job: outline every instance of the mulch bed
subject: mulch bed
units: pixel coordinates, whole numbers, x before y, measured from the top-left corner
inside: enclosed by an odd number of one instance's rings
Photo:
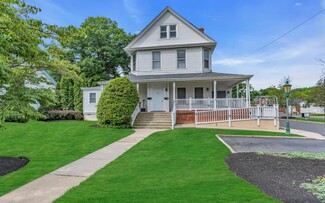
[[[17,170],[26,165],[29,161],[27,158],[21,157],[0,157],[0,176],[3,176],[7,174]]]
[[[298,158],[288,158],[269,155],[261,155],[254,153],[237,153],[229,155],[226,159],[226,162],[231,170],[238,176],[255,185],[267,194],[284,202],[289,203],[297,203],[302,202],[306,203],[315,202],[322,202],[306,190],[300,187],[301,183],[308,182],[316,177],[325,175],[325,160],[314,160]]]

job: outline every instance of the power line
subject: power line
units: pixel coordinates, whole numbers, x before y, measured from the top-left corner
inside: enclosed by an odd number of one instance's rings
[[[315,17],[319,15],[325,11],[325,9],[323,9],[318,12],[301,23],[297,25],[291,29],[275,39],[268,43],[251,53],[245,56],[237,58],[238,59],[244,59],[259,52],[265,48],[271,45],[277,41],[284,37],[290,33],[303,25]],[[236,62],[234,62],[227,66],[230,66],[236,64]]]

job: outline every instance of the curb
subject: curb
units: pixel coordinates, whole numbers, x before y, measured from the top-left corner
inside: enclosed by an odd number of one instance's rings
[[[220,141],[232,152],[230,153],[237,153],[231,146],[230,148],[230,144],[229,146],[221,137],[218,136],[220,135],[216,135],[216,136],[219,140]]]

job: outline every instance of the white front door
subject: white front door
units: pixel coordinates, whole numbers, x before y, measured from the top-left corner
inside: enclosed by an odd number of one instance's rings
[[[165,89],[165,85],[163,84],[158,83],[156,84],[152,84],[150,85],[151,89],[151,93],[152,101],[151,99],[152,104],[152,108],[151,111],[165,111],[164,104],[164,99],[165,95],[164,91]]]

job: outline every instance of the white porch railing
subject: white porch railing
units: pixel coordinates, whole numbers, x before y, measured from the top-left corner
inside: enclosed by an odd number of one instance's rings
[[[174,104],[175,110],[212,110],[230,108],[244,108],[248,107],[247,99],[243,98],[231,98],[215,99],[217,100],[211,99],[195,99],[189,98],[191,99],[175,99]]]
[[[137,106],[132,114],[131,119],[132,117],[132,127],[133,125],[135,120],[138,114],[141,110],[139,106],[137,104]]]
[[[224,122],[228,121],[229,125],[230,128],[231,126],[231,122],[233,121],[244,120],[257,120],[257,124],[259,127],[260,123],[260,119],[274,119],[274,126],[278,125],[277,124],[278,114],[278,107],[279,106],[276,105],[272,106],[264,106],[260,107],[260,106],[244,108],[234,108],[222,109],[210,111],[197,111],[196,109],[195,116],[195,124],[204,124],[213,123]]]

